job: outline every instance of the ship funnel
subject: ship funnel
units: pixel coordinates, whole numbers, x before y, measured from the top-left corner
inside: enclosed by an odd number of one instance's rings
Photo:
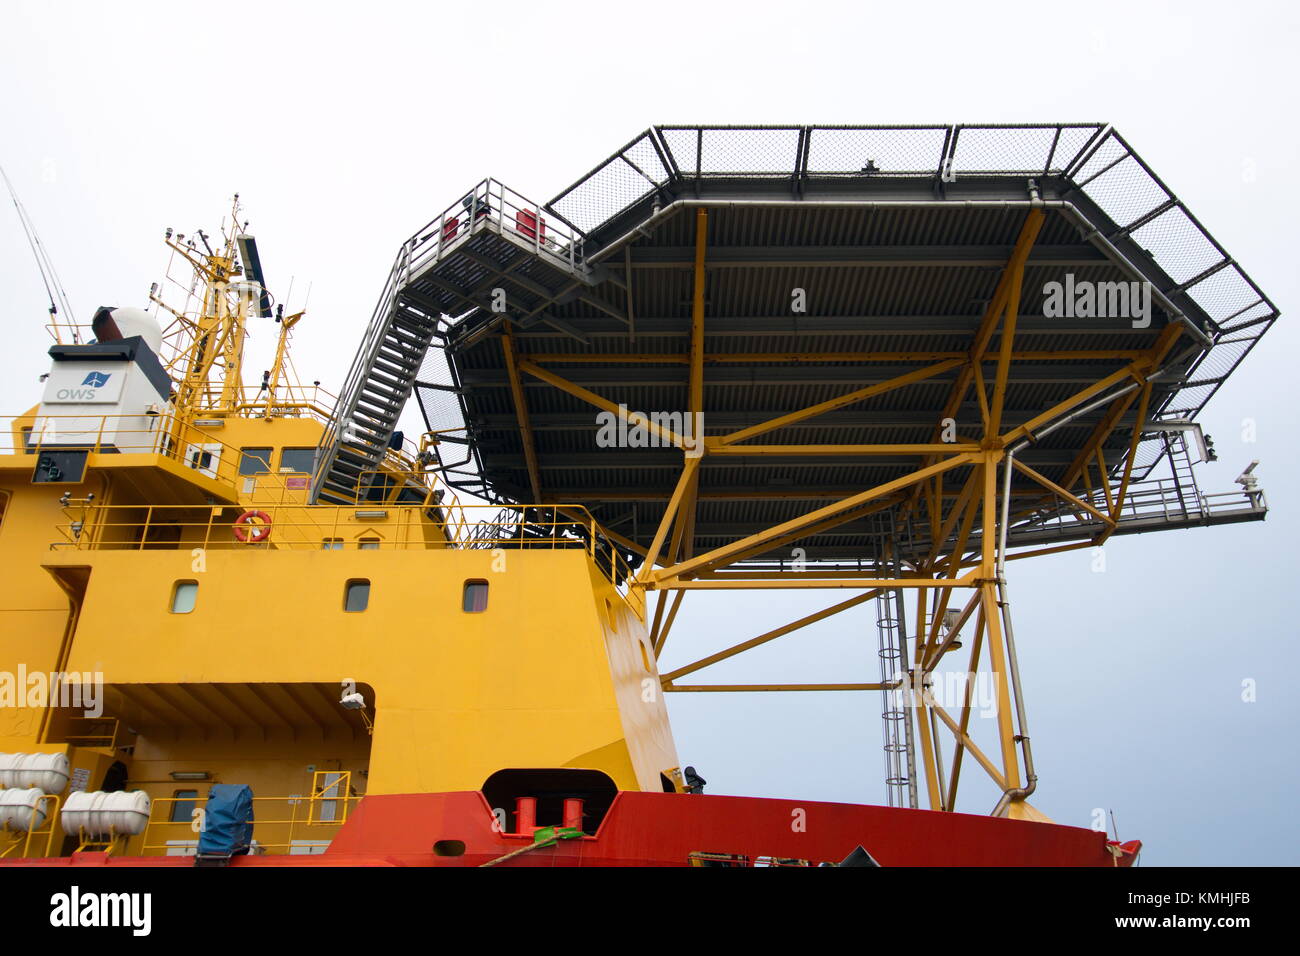
[[[92,320],[92,330],[98,342],[109,342],[136,336],[140,336],[156,355],[161,352],[162,342],[162,330],[156,318],[144,310],[126,307],[111,307],[101,306],[96,312]]]

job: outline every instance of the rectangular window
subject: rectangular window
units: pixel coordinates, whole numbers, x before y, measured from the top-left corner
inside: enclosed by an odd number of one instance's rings
[[[343,550],[343,538],[326,538],[322,540],[322,550]]]
[[[196,605],[198,586],[198,581],[176,581],[172,595],[171,608],[171,613],[183,614],[192,612]]]
[[[312,448],[286,448],[282,450],[280,460],[280,472],[286,472],[310,474],[314,472],[314,464],[316,449]]]
[[[210,478],[216,478],[223,445],[219,443],[203,443],[201,444],[188,444],[185,455],[185,464]]]
[[[244,476],[271,473],[270,465],[272,450],[268,447],[263,448],[242,448],[239,469],[239,475]]]
[[[380,547],[380,539],[376,538],[361,538],[358,546],[360,550],[378,550]]]
[[[479,613],[486,610],[488,599],[488,582],[484,580],[470,580],[465,582],[463,596],[463,611],[467,613]]]
[[[349,612],[359,612],[367,610],[370,588],[370,581],[363,579],[348,580],[345,587],[345,604],[344,611]]]
[[[192,821],[198,795],[198,790],[178,790],[173,793],[175,800],[171,806],[169,821],[175,823]]]

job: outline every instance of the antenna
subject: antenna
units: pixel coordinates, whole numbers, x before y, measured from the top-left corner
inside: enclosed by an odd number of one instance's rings
[[[56,341],[61,341],[59,337],[59,305],[62,305],[63,313],[69,324],[74,344],[79,344],[79,337],[73,322],[73,311],[52,262],[49,258],[30,218],[17,196],[14,186],[1,165],[0,174],[5,183],[38,266],[50,305],[49,309]]]
[[[259,311],[262,318],[272,318],[272,310],[270,297],[266,289],[266,283],[255,239],[252,235],[242,232],[236,237],[240,258],[243,263],[246,275],[260,286]]]

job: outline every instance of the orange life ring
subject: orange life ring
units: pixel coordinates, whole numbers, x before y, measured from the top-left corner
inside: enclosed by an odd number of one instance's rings
[[[240,515],[235,521],[232,530],[234,535],[241,543],[259,543],[267,540],[271,532],[271,517],[266,513],[259,510],[249,510]],[[257,525],[249,524],[253,518],[260,519],[261,524]]]

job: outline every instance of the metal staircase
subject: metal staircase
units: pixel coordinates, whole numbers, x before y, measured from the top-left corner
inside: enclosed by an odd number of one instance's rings
[[[410,277],[412,243],[408,242],[401,250],[346,381],[336,411],[318,449],[313,499],[324,503],[351,504],[364,499],[389,448],[402,411],[414,387],[421,364],[436,329],[437,319],[412,307],[400,294]]]
[[[526,328],[538,322],[568,328],[546,311],[558,300],[595,284],[583,253],[583,235],[551,208],[533,203],[494,180],[483,180],[407,241],[400,251],[317,451],[312,501],[349,505],[366,497],[387,451],[402,411],[415,386],[425,356],[442,322],[444,332],[470,313],[494,311]]]

